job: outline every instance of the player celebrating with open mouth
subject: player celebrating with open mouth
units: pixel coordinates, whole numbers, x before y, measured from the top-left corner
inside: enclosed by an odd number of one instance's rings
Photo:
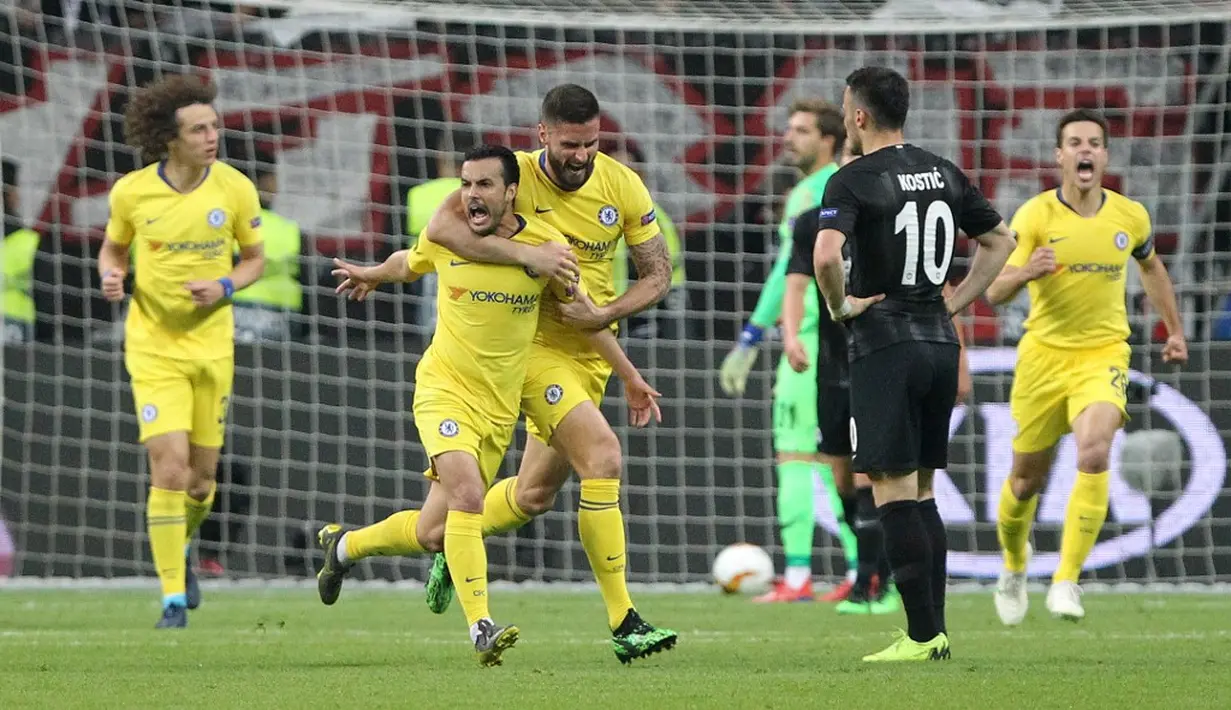
[[[606,606],[615,655],[624,664],[674,646],[678,637],[675,631],[657,628],[642,619],[631,601],[626,582],[626,538],[620,503],[620,481],[623,467],[619,440],[599,408],[612,370],[578,330],[615,330],[618,321],[658,303],[669,291],[672,267],[665,241],[659,232],[652,198],[636,172],[598,152],[601,106],[592,92],[576,84],[553,87],[544,97],[538,131],[543,150],[517,153],[525,182],[517,196],[517,210],[540,217],[564,233],[578,259],[585,294],[542,318],[521,394],[530,434],[518,474],[497,483],[490,491],[483,524],[486,535],[512,531],[552,508],[557,494],[574,469],[581,478],[578,533]],[[533,266],[539,256],[523,246],[488,237],[477,239],[460,225],[458,200],[454,196],[441,207],[429,226],[429,237],[468,259]],[[626,241],[639,278],[622,296],[615,298],[612,256],[620,238]],[[439,558],[428,583],[428,602],[434,611],[443,611],[451,596],[450,577],[443,558]]]
[[[994,597],[996,611],[1004,625],[1021,624],[1027,612],[1026,575],[1031,550],[1027,541],[1040,493],[1046,482],[1059,439],[1071,430],[1076,437],[1078,474],[1067,507],[1060,548],[1060,557],[1045,604],[1054,616],[1075,620],[1085,617],[1077,580],[1105,521],[1109,500],[1109,463],[1112,440],[1126,419],[1130,329],[1125,304],[1127,259],[1136,259],[1146,294],[1170,333],[1162,354],[1165,362],[1186,363],[1188,354],[1172,283],[1154,248],[1149,214],[1142,204],[1101,186],[1108,161],[1107,121],[1096,112],[1080,108],[1063,116],[1057,126],[1055,155],[1062,172],[1062,185],[1030,199],[1015,213],[1012,224],[1018,235],[1017,246],[1004,270],[988,290],[988,300],[997,305],[1013,299],[1024,285],[1029,289],[1030,311],[1018,352],[1010,405],[1016,426],[1012,469],[1000,494],[997,529],[1005,564]]]
[[[501,654],[515,643],[520,631],[514,626],[497,626],[488,614],[487,561],[483,540],[485,496],[500,467],[519,416],[521,389],[538,326],[543,290],[550,281],[556,299],[571,300],[574,289],[519,267],[467,261],[421,235],[413,249],[396,252],[383,265],[363,267],[337,260],[338,291],[360,300],[384,282],[410,282],[433,270],[439,275],[438,322],[430,345],[417,368],[413,410],[415,423],[431,464],[427,476],[433,480],[421,510],[402,511],[377,524],[349,532],[336,524],[326,525],[318,535],[327,557],[317,579],[322,602],[336,602],[345,574],[359,558],[376,554],[422,554],[443,549],[451,562],[474,648],[482,665],[501,665]],[[513,152],[500,146],[482,146],[467,153],[460,172],[467,224],[472,233],[534,246],[551,241],[565,243],[564,235],[540,219],[515,213],[513,207],[522,173]],[[596,350],[609,357],[626,380],[640,379],[610,331],[599,331],[591,337]]]

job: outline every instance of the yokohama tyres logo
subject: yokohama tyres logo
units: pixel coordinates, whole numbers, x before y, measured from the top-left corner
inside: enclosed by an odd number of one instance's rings
[[[1118,523],[1126,529],[1121,535],[1098,542],[1087,561],[1086,569],[1107,567],[1142,556],[1179,538],[1205,517],[1223,489],[1227,464],[1226,450],[1216,425],[1202,408],[1176,390],[1133,370],[1129,376],[1134,382],[1156,388],[1150,403],[1153,413],[1181,437],[1187,454],[1183,488],[1165,510],[1154,516],[1149,498],[1129,488],[1120,475],[1119,449],[1124,433],[1118,435],[1112,451],[1112,481],[1108,523]],[[950,426],[951,436],[959,430],[967,417],[979,417],[984,443],[975,453],[974,465],[980,473],[982,510],[972,505],[974,491],[959,490],[944,471],[937,471],[934,487],[938,506],[950,531],[950,547],[959,547],[963,540],[974,540],[971,525],[994,526],[999,491],[1011,468],[1014,427],[1007,403],[981,403],[975,408],[955,407]],[[1064,510],[1076,470],[1076,448],[1070,435],[1060,442],[1048,487],[1041,495],[1035,524],[1058,525],[1063,522]],[[947,568],[953,576],[996,577],[1002,568],[1001,554],[994,546],[990,549],[970,550],[950,549]],[[1016,351],[1006,348],[969,350],[971,370],[975,375],[1011,374],[1016,358]],[[1031,575],[1048,575],[1056,569],[1059,554],[1051,550],[1035,553],[1028,571]],[[815,496],[818,522],[833,533],[835,529],[826,494]]]

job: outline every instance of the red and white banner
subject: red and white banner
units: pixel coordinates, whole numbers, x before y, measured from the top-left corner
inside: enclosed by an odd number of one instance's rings
[[[437,135],[464,126],[523,148],[533,146],[539,102],[547,88],[567,80],[595,89],[604,106],[604,128],[641,149],[646,180],[664,211],[686,226],[690,251],[709,250],[706,225],[731,216],[745,194],[770,192],[766,168],[777,158],[787,105],[802,94],[840,101],[844,77],[865,63],[890,64],[911,77],[913,90],[908,139],[956,160],[1007,216],[1028,197],[1054,184],[1054,125],[1059,114],[1077,105],[1105,110],[1113,126],[1110,185],[1145,203],[1153,216],[1160,248],[1168,252],[1195,206],[1190,109],[1200,80],[1190,63],[1192,47],[1103,46],[1048,48],[1043,34],[1019,33],[1012,48],[983,37],[979,47],[931,51],[918,50],[927,38],[902,36],[881,47],[859,38],[817,37],[793,54],[781,54],[764,76],[729,76],[707,68],[740,66],[741,50],[716,47],[660,52],[646,46],[573,45],[417,34],[410,30],[378,31],[380,17],[334,19],[355,41],[312,43],[335,47],[327,52],[289,47],[331,28],[294,18],[259,22],[269,41],[226,52],[224,43],[193,58],[195,68],[219,84],[218,105],[230,134],[262,154],[275,155],[281,186],[275,209],[295,219],[321,252],[356,248],[397,230],[403,192],[425,176]],[[20,162],[25,219],[44,226],[58,224],[65,239],[98,238],[107,213],[106,191],[119,174],[119,99],[136,68],[149,62],[127,56],[53,52],[32,62],[33,85],[25,96],[0,98],[0,144],[5,155]],[[765,50],[748,48],[749,61]]]

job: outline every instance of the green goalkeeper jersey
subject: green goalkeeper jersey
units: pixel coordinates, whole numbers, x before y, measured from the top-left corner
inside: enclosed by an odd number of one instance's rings
[[[779,243],[776,260],[762,290],[750,319],[752,325],[766,329],[776,324],[781,316],[785,287],[786,269],[791,253],[793,228],[796,217],[803,212],[821,204],[827,182],[840,167],[835,163],[831,163],[801,180],[789,193],[786,203],[783,220],[778,229]],[[805,294],[804,313],[799,333],[813,333],[818,328],[819,308],[819,293],[814,281],[809,286]]]

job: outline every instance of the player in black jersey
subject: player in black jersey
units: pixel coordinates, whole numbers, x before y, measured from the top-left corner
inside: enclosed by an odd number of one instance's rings
[[[827,184],[813,262],[820,289],[833,319],[847,322],[851,396],[853,468],[870,475],[885,537],[885,551],[908,618],[908,632],[882,652],[863,657],[865,661],[942,660],[950,654],[944,619],[946,543],[944,529],[932,495],[933,470],[947,466],[949,420],[957,392],[960,346],[951,316],[967,307],[995,279],[1014,246],[1013,234],[975,186],[949,161],[905,142],[902,133],[910,104],[907,80],[889,68],[863,67],[847,77],[843,105],[849,140],[862,157],[843,167]],[[979,242],[966,277],[947,299],[943,294],[959,228]],[[843,265],[843,247],[850,245],[849,295]]]
[[[884,551],[883,536],[870,479],[867,474],[852,472],[850,430],[851,418],[846,327],[834,321],[826,309],[818,314],[817,412],[818,450],[832,468],[847,519],[856,535],[858,564],[855,581],[847,597],[835,607],[839,614],[886,614],[898,611],[901,606],[900,598],[890,583],[890,571]],[[798,215],[793,228],[792,254],[787,267],[787,282],[782,311],[783,330],[802,317],[804,287],[814,279],[813,256],[819,228],[819,213],[823,207],[819,206]],[[970,375],[963,346],[960,352],[959,400],[970,392]],[[809,363],[792,361],[791,366],[798,371],[805,371]],[[848,144],[843,165],[855,158]],[[844,253],[844,268],[849,269],[849,259]],[[964,345],[958,329],[959,345]]]

